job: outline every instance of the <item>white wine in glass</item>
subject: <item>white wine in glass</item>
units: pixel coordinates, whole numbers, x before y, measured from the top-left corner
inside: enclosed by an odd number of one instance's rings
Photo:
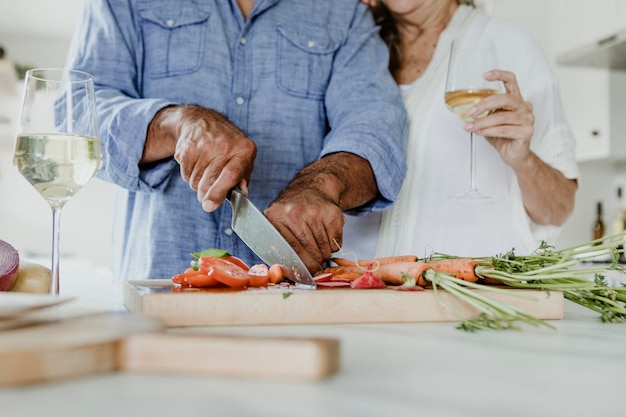
[[[59,259],[60,217],[62,207],[92,178],[102,165],[102,158],[92,76],[84,72],[60,69],[33,69],[26,73],[24,91],[18,125],[13,160],[13,164],[35,189],[43,196],[52,208],[52,278],[50,292],[59,295]]]
[[[468,116],[468,111],[481,100],[492,95],[503,92],[502,82],[498,81],[488,81],[484,79],[483,75],[490,70],[495,69],[495,52],[492,41],[486,38],[482,38],[478,40],[469,37],[459,39],[452,42],[449,65],[447,75],[444,100],[448,108],[456,114],[465,122],[470,122],[479,118],[487,116],[490,112],[484,112],[477,115]],[[477,165],[475,136],[471,131],[470,136],[470,183],[468,191],[449,197],[456,201],[464,203],[489,203],[497,200],[495,195],[480,192],[477,187],[476,170]]]

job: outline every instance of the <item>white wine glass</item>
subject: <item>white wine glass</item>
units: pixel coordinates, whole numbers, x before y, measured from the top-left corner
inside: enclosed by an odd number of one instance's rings
[[[102,165],[102,157],[92,75],[71,69],[50,69],[33,69],[26,72],[24,89],[17,129],[17,136],[13,157],[14,166],[46,200],[52,209],[52,276],[50,294],[59,295],[59,263],[60,217],[62,208],[96,173]]]
[[[489,38],[473,39],[468,37],[454,40],[451,47],[445,92],[445,102],[448,108],[456,114],[465,122],[470,122],[482,117],[488,116],[489,112],[484,112],[477,115],[468,116],[468,111],[483,98],[503,92],[503,84],[499,81],[488,81],[482,76],[487,72],[496,68],[495,50],[492,42]],[[470,131],[470,182],[468,191],[450,196],[452,200],[463,203],[490,203],[496,201],[496,195],[480,192],[477,185],[476,170],[477,166],[476,151],[476,139],[474,133]]]

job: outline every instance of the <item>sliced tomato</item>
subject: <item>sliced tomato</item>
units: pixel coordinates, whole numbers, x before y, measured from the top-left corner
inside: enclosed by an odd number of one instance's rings
[[[200,272],[192,275],[189,275],[186,279],[186,283],[191,287],[201,288],[208,287],[216,287],[220,285],[220,282],[205,272]]]
[[[228,252],[222,249],[210,248],[197,252],[191,253],[192,257],[199,263],[200,258],[205,257],[222,258],[236,264],[246,270],[250,267],[241,259],[237,257],[232,255]]]
[[[207,274],[207,271],[197,271],[192,268],[188,268],[181,274],[175,275],[172,279],[172,281],[185,287],[215,287],[221,283],[215,279]]]
[[[269,270],[266,264],[258,264],[253,266],[248,270],[249,280],[249,285],[252,287],[263,287],[268,285],[269,281]]]
[[[201,257],[199,260],[200,271],[205,271],[208,276],[213,278],[223,284],[233,288],[241,288],[249,285],[249,277],[247,270],[233,263],[222,258],[210,257]]]
[[[231,255],[226,255],[221,258],[237,265],[246,270],[246,271],[250,269],[250,267],[241,259],[235,256]]]
[[[245,262],[239,258],[231,255],[227,255],[222,257],[206,256],[202,256],[197,260],[199,269],[208,269],[208,266],[212,265],[215,259],[220,259],[231,263],[247,271],[249,270],[249,266]]]

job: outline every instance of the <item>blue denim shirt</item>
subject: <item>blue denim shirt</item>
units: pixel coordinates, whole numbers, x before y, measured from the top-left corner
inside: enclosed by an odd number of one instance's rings
[[[252,264],[260,262],[230,230],[231,212],[227,203],[211,214],[203,211],[195,193],[181,178],[178,165],[173,158],[140,170],[139,165],[149,123],[159,109],[172,104],[197,104],[223,113],[257,144],[257,155],[249,187],[250,198],[262,211],[304,166],[331,152],[350,152],[370,160],[382,198],[360,210],[381,210],[394,201],[406,172],[404,153],[407,118],[397,87],[387,70],[388,53],[366,8],[356,0],[257,0],[251,14],[244,20],[235,0],[88,0],[72,43],[67,65],[93,74],[95,79],[104,161],[99,177],[116,184],[112,242],[112,272],[124,279],[166,278],[183,271],[190,263],[189,253],[211,247],[222,248]]]

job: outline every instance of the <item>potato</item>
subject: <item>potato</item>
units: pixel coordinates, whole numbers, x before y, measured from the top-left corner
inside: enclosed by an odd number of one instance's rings
[[[49,268],[33,263],[22,261],[20,261],[17,278],[11,290],[14,292],[39,293],[48,293],[50,289],[51,277],[51,271]]]

